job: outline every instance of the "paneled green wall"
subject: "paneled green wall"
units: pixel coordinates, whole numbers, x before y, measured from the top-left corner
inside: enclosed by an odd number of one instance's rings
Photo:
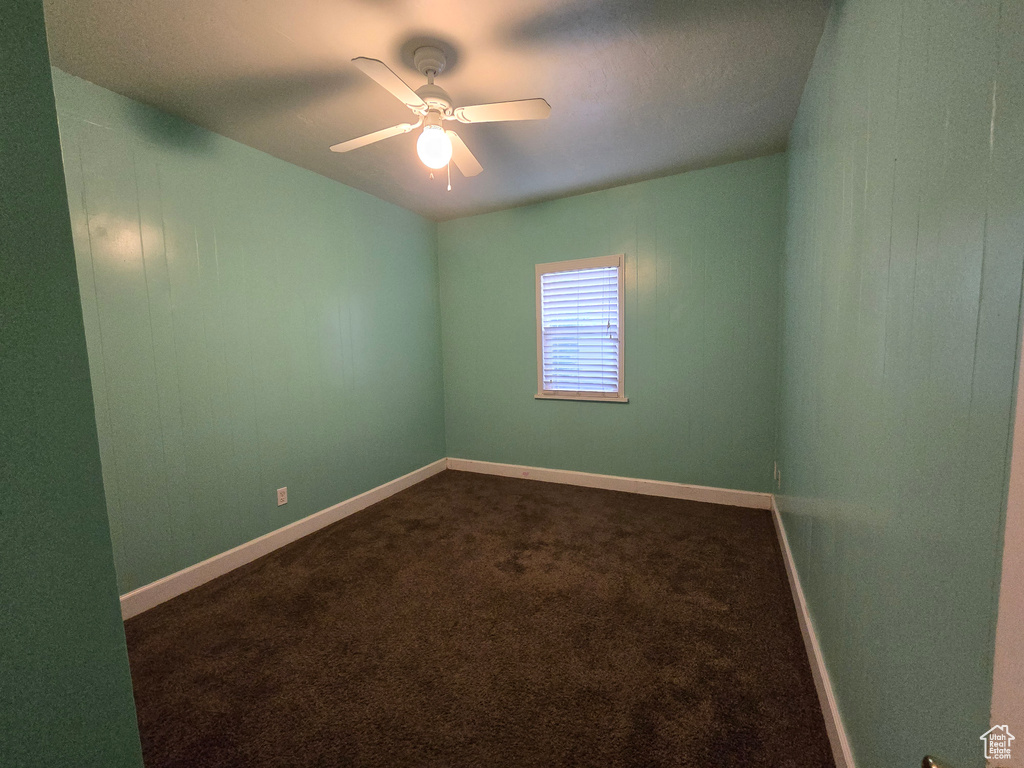
[[[350,497],[445,456],[434,224],[416,215],[57,71],[54,78],[108,505],[120,590],[124,593]],[[277,507],[275,488],[288,486],[288,505]]]
[[[449,456],[760,491],[770,490],[775,433],[779,271],[784,241],[785,157],[776,155],[532,206],[441,223],[438,227],[444,363],[447,442]],[[628,404],[536,400],[535,264],[625,252],[625,388]]]
[[[834,4],[791,135],[787,248],[783,277],[783,334],[780,459],[783,517],[859,768],[919,765],[924,753],[936,753],[961,767],[983,765],[980,735],[988,728],[995,614],[1024,254],[1024,8],[1023,0],[850,0]]]
[[[124,634],[120,619],[111,546],[106,515],[84,333],[45,36],[42,3],[37,0],[9,0],[0,5],[0,394],[0,627],[0,766],[123,768],[142,765]]]

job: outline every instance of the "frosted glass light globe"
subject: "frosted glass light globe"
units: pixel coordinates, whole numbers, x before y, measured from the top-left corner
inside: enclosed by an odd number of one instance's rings
[[[434,169],[441,169],[449,163],[452,155],[452,142],[440,126],[430,125],[424,127],[417,141],[417,153],[422,162],[428,167]]]

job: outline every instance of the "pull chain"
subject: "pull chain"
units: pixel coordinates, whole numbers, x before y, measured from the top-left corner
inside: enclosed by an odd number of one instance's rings
[[[451,185],[450,162],[447,166],[448,182],[447,191],[451,191],[452,188]]]

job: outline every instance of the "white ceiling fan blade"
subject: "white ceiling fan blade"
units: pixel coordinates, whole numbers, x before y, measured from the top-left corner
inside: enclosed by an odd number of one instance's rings
[[[388,91],[409,108],[415,110],[426,108],[425,102],[397,75],[381,61],[363,57],[358,57],[351,60],[355,65],[368,76]]]
[[[478,161],[468,148],[464,142],[454,131],[448,130],[446,133],[452,143],[452,160],[461,173],[468,178],[477,175],[483,171],[482,167]]]
[[[550,115],[551,107],[543,98],[531,99],[470,106],[455,108],[454,113],[455,118],[461,122],[468,123],[546,119]]]
[[[406,133],[418,127],[419,123],[412,124],[408,123],[403,123],[331,146],[330,150],[334,152],[343,153],[395,136]]]

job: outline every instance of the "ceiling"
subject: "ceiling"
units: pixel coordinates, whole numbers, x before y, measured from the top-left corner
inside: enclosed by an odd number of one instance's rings
[[[825,20],[826,0],[304,0],[44,0],[51,61],[62,70],[184,118],[203,127],[436,220],[505,208],[783,150]],[[469,180],[452,168],[452,191],[442,170],[432,179],[415,155],[415,132],[343,154],[329,152],[329,145],[411,119],[411,112],[349,62],[358,55],[382,60],[415,89],[426,81],[412,66],[412,49],[426,40],[439,42],[449,55],[448,69],[437,79],[458,106],[543,96],[553,108],[547,121],[458,125],[458,131],[485,169]]]

